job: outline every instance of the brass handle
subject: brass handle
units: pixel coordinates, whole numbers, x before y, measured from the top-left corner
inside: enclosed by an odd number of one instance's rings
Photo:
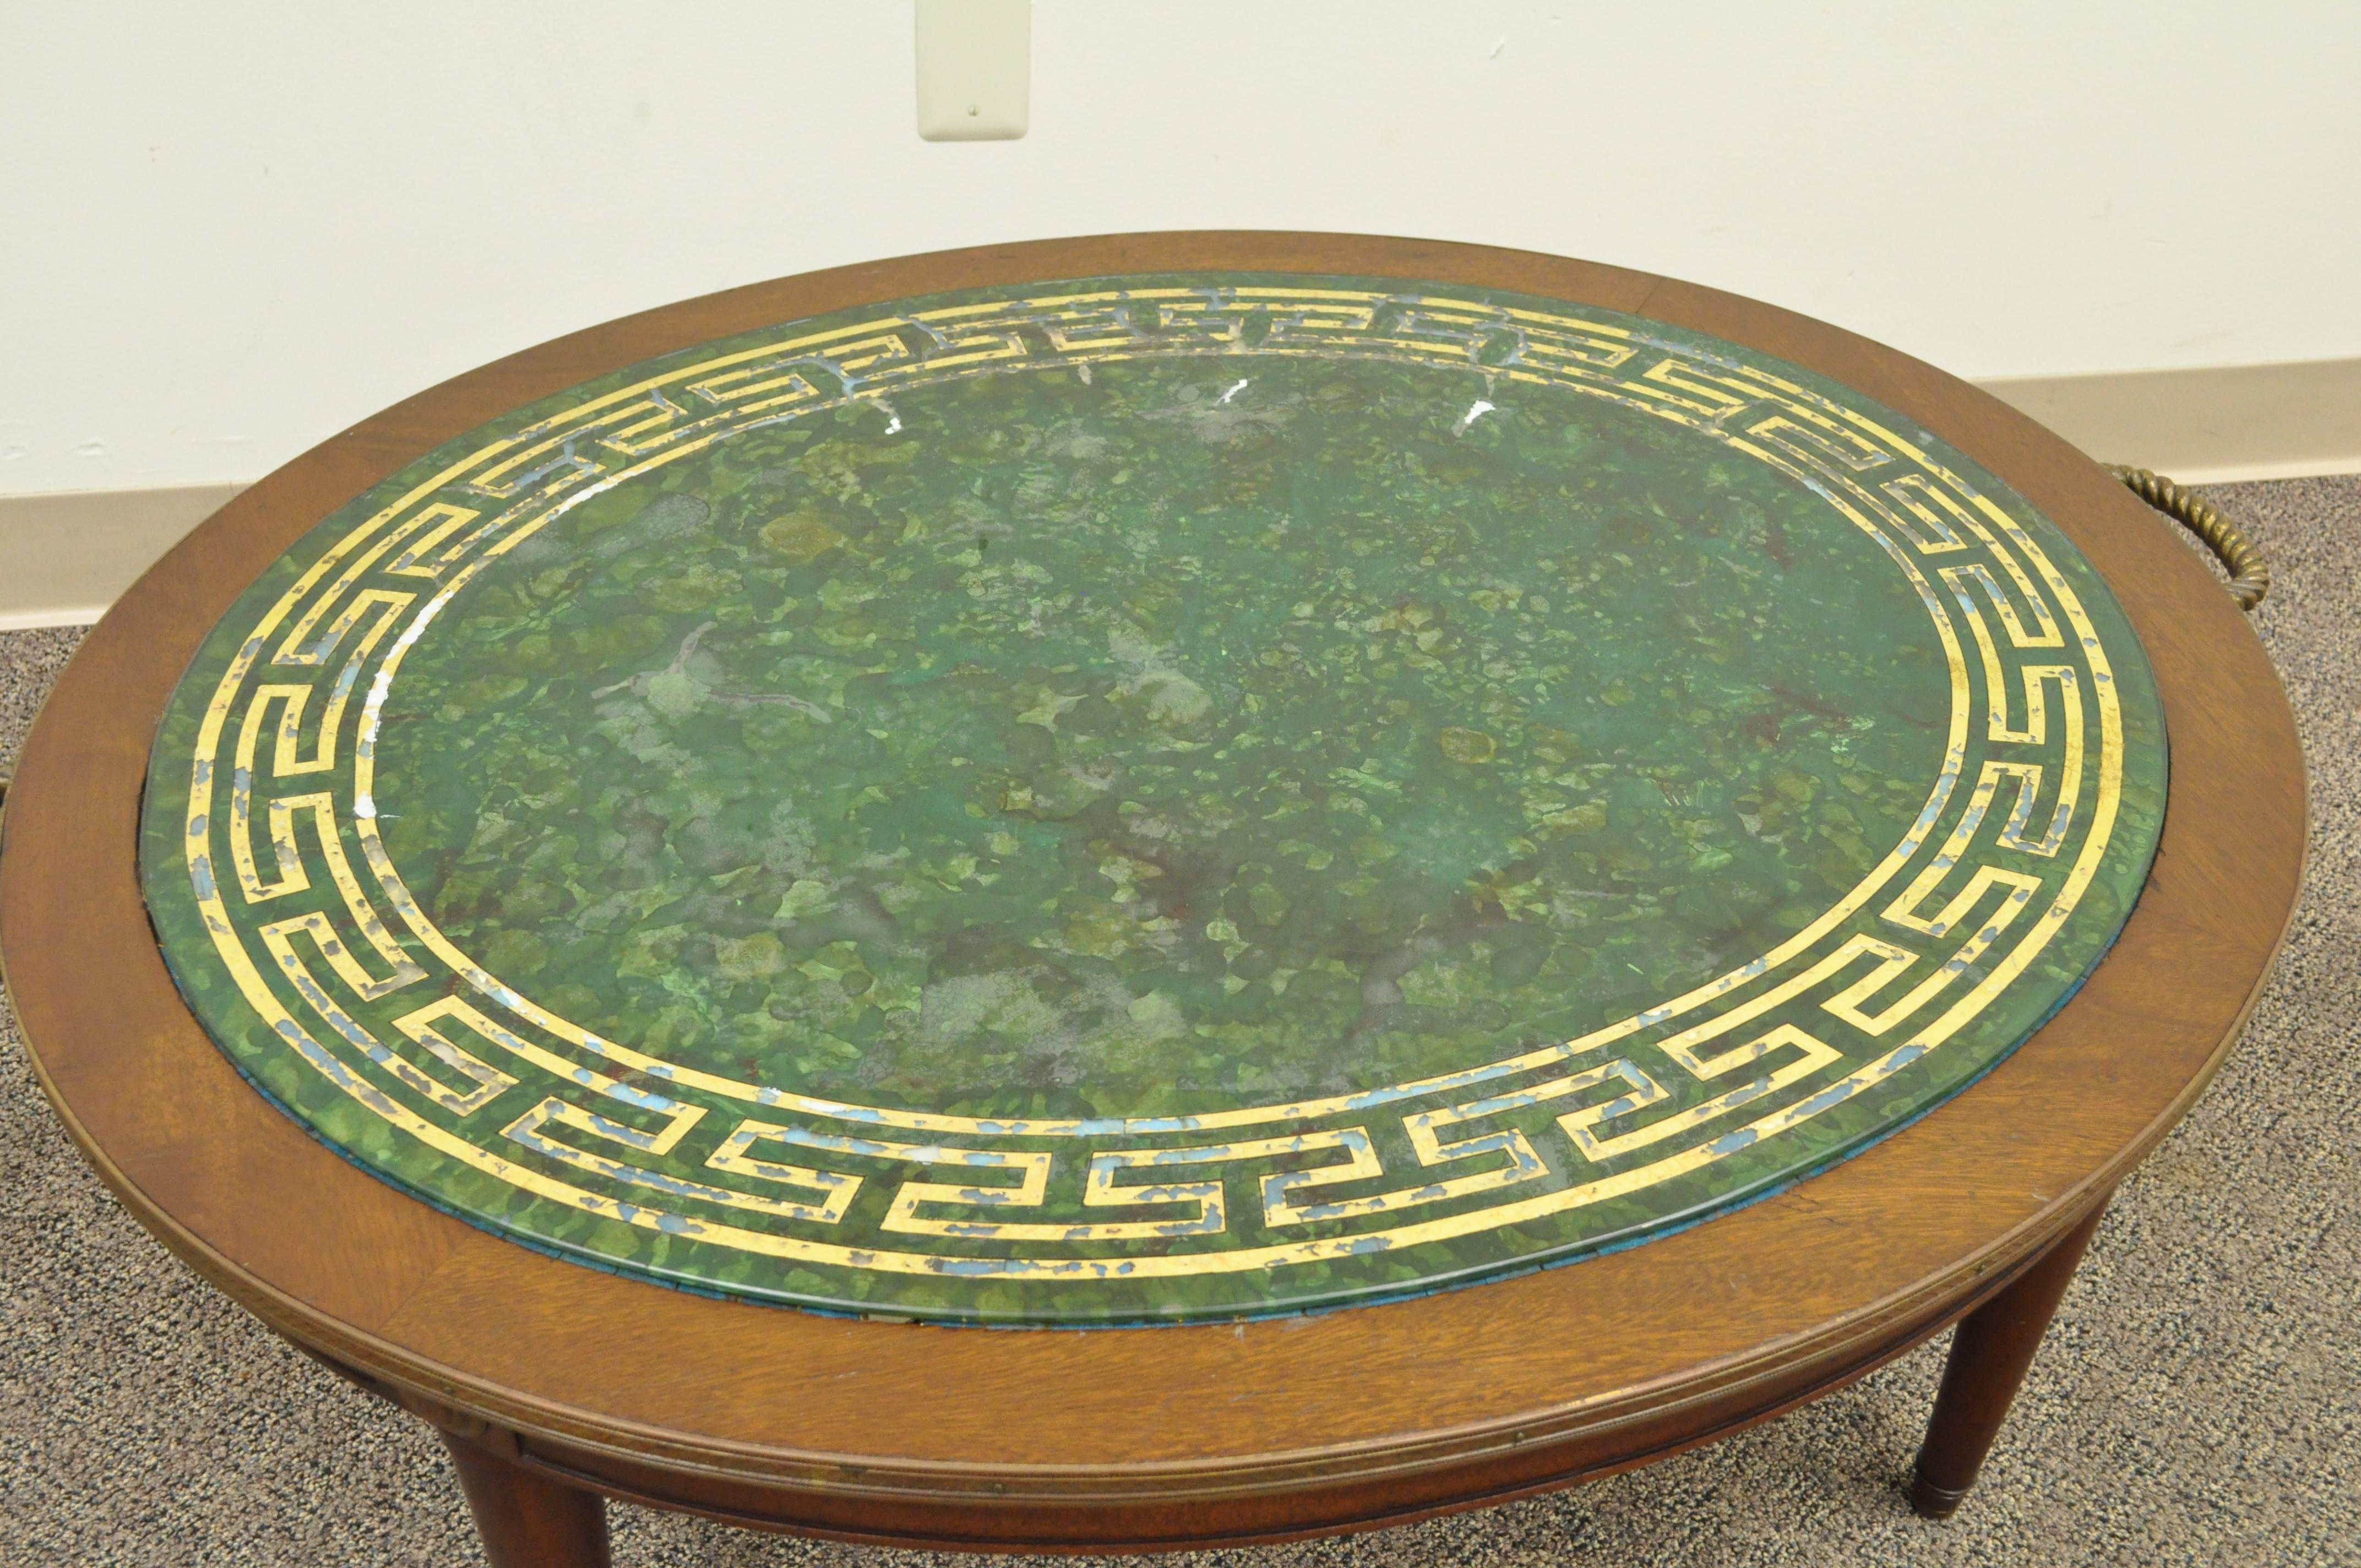
[[[2232,576],[2229,589],[2242,609],[2251,612],[2269,591],[2271,574],[2258,549],[2245,535],[2237,524],[2176,481],[2143,468],[2109,464],[2108,471],[2150,507],[2172,518],[2199,537]]]

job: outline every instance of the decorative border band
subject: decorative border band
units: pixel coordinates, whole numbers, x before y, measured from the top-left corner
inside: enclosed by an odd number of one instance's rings
[[[2114,674],[2088,613],[2041,546],[2012,515],[1886,422],[1757,366],[1592,318],[1424,293],[1241,285],[1098,289],[891,313],[694,361],[581,402],[449,462],[331,544],[250,629],[206,704],[190,767],[185,846],[192,890],[221,961],[251,1007],[311,1069],[384,1125],[514,1190],[630,1225],[767,1257],[870,1272],[1060,1281],[1234,1273],[1369,1255],[1536,1221],[1671,1181],[1801,1126],[1940,1049],[2021,974],[2068,922],[2111,843],[2121,795],[2125,735]],[[1797,934],[1738,969],[1583,1036],[1465,1070],[1337,1096],[1189,1116],[990,1120],[833,1102],[676,1065],[556,1015],[458,949],[410,892],[377,830],[375,750],[382,711],[408,652],[478,573],[572,507],[742,432],[858,403],[894,422],[896,391],[959,377],[1182,356],[1375,357],[1598,397],[1681,426],[1806,486],[1884,551],[1921,599],[1946,658],[1951,699],[1944,762],[1911,827],[1858,884]],[[883,1248],[833,1238],[868,1183],[891,1184]],[[522,1082],[544,1091],[523,1114],[482,1115]],[[1810,1023],[1749,1025],[1774,1009],[1817,1001]],[[233,904],[273,915],[248,938],[230,917]],[[1040,1218],[1053,1189],[1089,1223]],[[1877,930],[1844,932],[1867,909]]]

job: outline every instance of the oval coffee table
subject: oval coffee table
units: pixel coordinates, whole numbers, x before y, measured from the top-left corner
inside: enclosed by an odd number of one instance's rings
[[[1938,1518],[1970,1486],[2110,1191],[2202,1091],[2248,1014],[2294,904],[2305,833],[2301,761],[2279,685],[2221,587],[2106,471],[1982,393],[1888,349],[1768,306],[1644,275],[1521,252],[1348,236],[1182,233],[1006,246],[809,274],[625,318],[467,374],[337,436],[245,492],[142,579],[85,641],[33,732],[0,826],[0,950],[38,1074],[87,1158],[165,1245],[302,1349],[442,1430],[495,1563],[602,1563],[605,1495],[851,1541],[994,1549],[1148,1550],[1279,1539],[1411,1520],[1626,1469],[1773,1417],[1960,1324],[1913,1493]]]

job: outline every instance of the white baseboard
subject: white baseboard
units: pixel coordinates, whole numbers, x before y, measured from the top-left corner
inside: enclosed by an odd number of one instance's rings
[[[2047,425],[2100,461],[2147,466],[2187,483],[2206,484],[2361,472],[2361,357],[2345,359],[1986,380],[1983,388]],[[0,630],[94,622],[116,596],[183,535],[245,487],[234,483],[186,487],[0,496]]]
[[[200,486],[0,496],[0,630],[93,623],[125,588],[188,532],[245,487],[236,483]]]
[[[1986,380],[1980,385],[2102,461],[2151,468],[2185,483],[2210,484],[2361,472],[2361,358]]]

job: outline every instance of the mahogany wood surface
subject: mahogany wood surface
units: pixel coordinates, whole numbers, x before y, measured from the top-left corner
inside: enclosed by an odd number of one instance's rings
[[[548,1478],[448,1432],[443,1436],[492,1568],[609,1568],[609,1538],[603,1500],[594,1493]]]
[[[750,1521],[883,1542],[1090,1550],[1271,1539],[1406,1519],[1629,1467],[1774,1414],[1899,1354],[1994,1294],[2078,1227],[2202,1091],[2248,1014],[2290,915],[2302,867],[2306,809],[2301,757],[2287,700],[2254,637],[2207,568],[2094,462],[1982,392],[1895,351],[1801,316],[1687,283],[1536,254],[1396,238],[1193,232],[1038,242],[904,258],[763,283],[622,319],[511,356],[401,403],[312,450],[241,495],[140,579],[84,641],[29,738],[0,830],[0,958],[43,1085],[84,1153],[135,1214],[182,1258],[280,1332],[358,1372],[448,1428],[498,1431],[522,1465],[610,1492]],[[2116,588],[2155,665],[2173,747],[2170,809],[2147,891],[2112,953],[2051,1023],[1981,1082],[1906,1131],[1773,1198],[1633,1249],[1504,1281],[1307,1318],[1129,1330],[1016,1332],[858,1321],[684,1294],[545,1256],[443,1215],[338,1158],[248,1088],[184,1009],[153,946],[135,873],[137,810],[152,726],[198,641],[250,579],[323,515],[438,444],[522,403],[648,356],[758,325],[942,289],[1191,267],[1329,271],[1498,287],[1609,307],[1712,334],[1830,375],[1901,411],[2002,476],[2070,533]]]
[[[2011,1285],[1968,1315],[1959,1325],[1914,1474],[1911,1498],[1914,1509],[1926,1518],[1949,1518],[1964,1499],[1994,1441],[2053,1314],[2105,1210],[2103,1203]]]

